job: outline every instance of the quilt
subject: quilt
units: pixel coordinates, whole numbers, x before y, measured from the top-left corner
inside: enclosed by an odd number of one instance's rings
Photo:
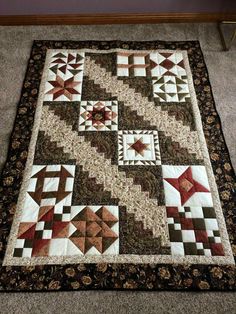
[[[235,192],[236,180],[222,132],[219,117],[216,111],[209,81],[209,77],[198,41],[180,42],[110,42],[34,41],[12,135],[7,161],[2,173],[0,187],[0,229],[1,261],[0,282],[2,291],[102,289],[132,289],[155,290],[165,289],[220,290],[231,290],[236,288],[236,276],[235,259],[236,249]]]

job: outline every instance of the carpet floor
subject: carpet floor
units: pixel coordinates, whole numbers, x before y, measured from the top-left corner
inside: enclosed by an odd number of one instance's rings
[[[9,138],[12,128],[15,114],[32,42],[35,39],[97,40],[110,40],[114,39],[129,40],[200,40],[209,73],[218,112],[221,118],[224,133],[234,167],[236,168],[236,132],[232,127],[236,114],[233,109],[235,96],[235,79],[236,66],[234,62],[236,55],[235,45],[230,52],[222,52],[216,25],[212,24],[160,24],[162,25],[92,26],[32,27],[4,27],[0,28],[1,45],[0,50],[0,56],[3,61],[0,65],[0,106],[1,110],[0,127],[0,167],[3,164],[6,156]],[[0,303],[3,313],[23,313],[30,312],[39,313],[43,312],[48,313],[55,311],[69,313],[92,313],[96,312],[107,313],[116,313],[118,305],[121,313],[171,313],[173,310],[178,313],[184,313],[190,311],[194,313],[236,313],[235,306],[235,293],[201,293],[163,292],[152,293],[140,292],[104,292],[70,292],[43,294],[15,294],[11,293],[3,294]]]

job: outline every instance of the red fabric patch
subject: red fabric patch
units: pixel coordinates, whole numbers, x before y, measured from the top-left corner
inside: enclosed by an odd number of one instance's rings
[[[192,230],[194,229],[193,222],[191,218],[180,218],[181,228],[181,230]]]
[[[179,216],[178,207],[166,207],[167,213],[167,217],[171,217],[178,218]]]
[[[52,230],[53,230],[52,234],[52,238],[66,238],[68,236],[69,226],[69,222],[54,221],[53,226]]]
[[[197,242],[208,243],[208,236],[206,231],[204,230],[195,230],[196,243]]]
[[[48,256],[50,240],[48,239],[41,239],[39,240],[34,240],[32,254],[32,256]]]
[[[170,70],[175,65],[171,60],[167,59],[163,60],[160,64],[161,66],[168,70]]]
[[[34,223],[21,223],[19,228],[19,232],[18,237],[20,239],[33,239],[35,234],[35,230],[36,224]]]
[[[215,256],[222,256],[226,255],[224,253],[223,247],[221,243],[211,243],[210,246],[212,255]]]

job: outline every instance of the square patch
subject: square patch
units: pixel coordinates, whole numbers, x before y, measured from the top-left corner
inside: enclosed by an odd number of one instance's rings
[[[186,72],[184,62],[183,55],[181,51],[171,52],[156,52],[158,51],[150,53],[150,57],[151,73],[152,77],[157,77],[165,75],[173,76],[177,76],[186,75]]]
[[[170,239],[171,249],[171,253],[173,256],[180,255],[184,256],[189,255],[221,256],[223,256],[224,252],[222,244],[218,225],[214,208],[206,207],[190,207],[175,206],[171,207],[166,207],[167,217]],[[212,218],[208,218],[210,213]],[[176,228],[177,224],[179,228]]]
[[[79,131],[116,131],[118,128],[118,105],[117,101],[81,101],[80,105],[79,124]]]
[[[150,72],[150,64],[149,53],[143,52],[137,52],[133,53],[128,51],[126,52],[118,52],[117,55],[117,76],[123,76],[138,77],[147,76],[147,71]]]
[[[154,131],[141,130],[127,131],[122,130],[118,132],[118,165],[160,165],[161,161],[158,136],[158,132],[154,130]]]
[[[213,205],[212,198],[208,181],[206,170],[204,166],[180,166],[162,165],[165,198],[165,202],[167,206],[193,206],[212,207]]]
[[[157,79],[152,80],[153,86],[153,94],[154,98],[156,98],[161,102],[185,102],[190,101],[190,97],[188,83],[187,76],[170,76],[164,75],[166,76],[157,77]]]

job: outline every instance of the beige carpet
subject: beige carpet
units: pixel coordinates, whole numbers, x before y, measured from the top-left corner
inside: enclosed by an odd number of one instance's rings
[[[5,161],[10,134],[13,126],[17,103],[19,98],[33,39],[96,40],[193,40],[200,40],[209,72],[211,82],[218,112],[221,118],[224,133],[234,167],[236,170],[236,132],[234,127],[236,118],[235,102],[236,98],[235,88],[236,84],[236,45],[228,52],[223,53],[216,25],[214,24],[161,24],[157,25],[118,25],[96,26],[45,26],[35,27],[31,26],[25,27],[0,27],[0,138],[0,169]],[[1,293],[0,298],[0,313],[35,313],[99,313],[187,313],[236,313],[236,293],[211,292],[207,293],[183,292],[116,292],[92,291],[90,292],[27,293]]]

